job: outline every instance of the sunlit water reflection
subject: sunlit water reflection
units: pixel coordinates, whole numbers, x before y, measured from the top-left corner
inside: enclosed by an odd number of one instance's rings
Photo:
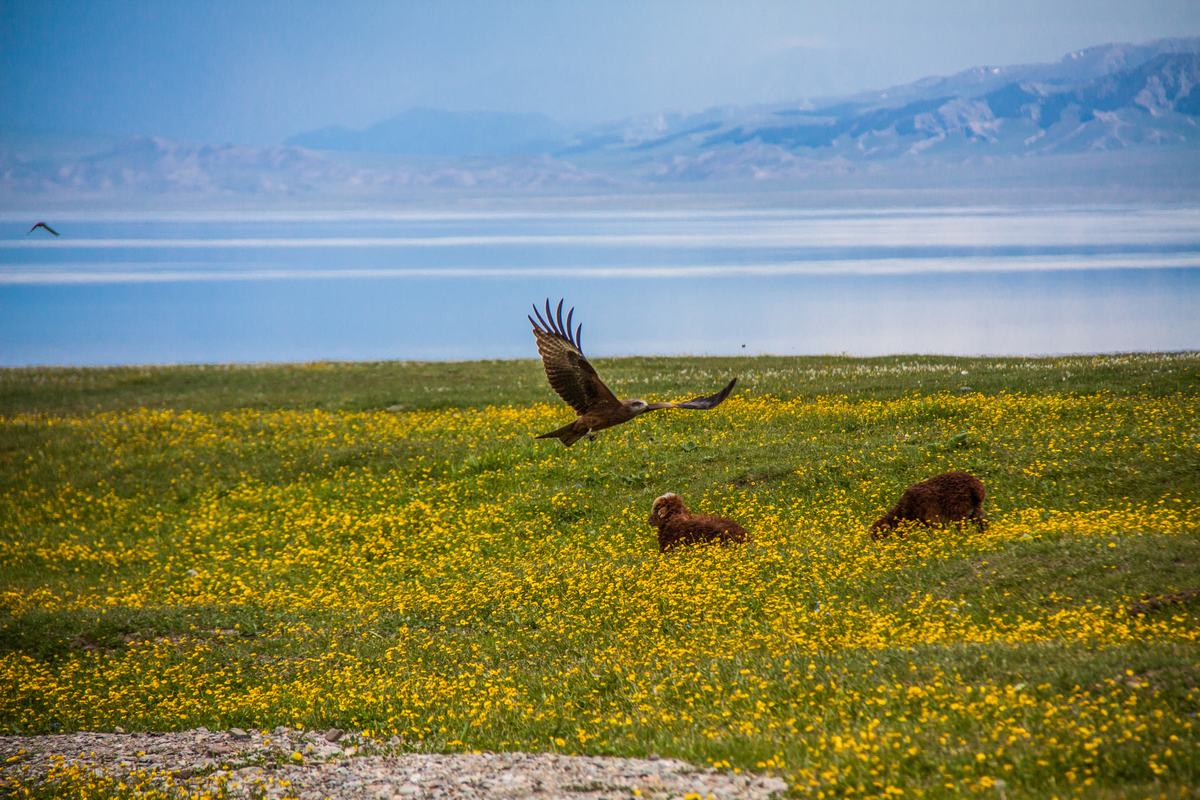
[[[553,214],[265,215],[249,220],[219,215],[181,215],[146,220],[120,215],[56,218],[61,238],[26,237],[24,219],[0,219],[0,364],[88,364],[339,359],[436,359],[534,357],[525,316],[530,301],[565,295],[583,321],[585,350],[594,354],[888,353],[1021,354],[1200,348],[1200,210],[1187,208],[1128,209],[807,211]]]

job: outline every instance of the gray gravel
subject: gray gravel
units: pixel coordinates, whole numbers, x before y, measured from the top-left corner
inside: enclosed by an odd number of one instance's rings
[[[786,782],[773,777],[711,770],[672,759],[642,759],[515,753],[448,754],[400,753],[400,741],[382,744],[338,731],[303,731],[280,727],[268,733],[236,729],[214,733],[203,728],[182,732],[155,734],[89,733],[24,737],[0,735],[0,772],[23,783],[35,784],[43,779],[56,757],[114,777],[150,772],[174,777],[175,782],[195,792],[223,784],[232,797],[365,798],[431,798],[465,800],[536,798],[543,800],[592,800],[640,797],[658,800],[696,796],[718,800],[762,800],[784,793]]]

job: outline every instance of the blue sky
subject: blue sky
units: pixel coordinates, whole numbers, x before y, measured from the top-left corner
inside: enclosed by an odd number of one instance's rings
[[[414,106],[467,110],[539,111],[569,122],[591,122],[667,110],[692,111],[716,104],[790,100],[876,88],[977,65],[1056,60],[1067,51],[1099,43],[1200,34],[1200,2],[1193,0],[998,2],[911,0],[907,2],[445,2],[225,2],[0,0],[0,127],[112,134],[148,133],[197,140],[269,143],[329,123],[360,127]]]

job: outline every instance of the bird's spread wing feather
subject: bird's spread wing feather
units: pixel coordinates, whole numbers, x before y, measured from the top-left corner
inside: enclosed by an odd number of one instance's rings
[[[619,401],[602,381],[581,350],[581,323],[572,333],[573,307],[568,313],[566,322],[562,321],[563,301],[559,301],[556,312],[552,314],[548,298],[545,305],[545,319],[535,305],[533,310],[537,318],[529,317],[547,376],[552,388],[580,415],[604,406],[620,406]]]
[[[646,411],[651,411],[669,408],[677,408],[701,410],[708,410],[714,408],[723,402],[731,392],[737,382],[737,378],[733,378],[722,390],[713,395],[697,397],[687,401],[674,403],[652,403],[647,406]]]

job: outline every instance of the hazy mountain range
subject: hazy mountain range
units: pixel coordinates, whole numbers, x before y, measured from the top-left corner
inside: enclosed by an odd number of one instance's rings
[[[310,148],[341,151],[374,152],[421,156],[496,156],[544,154],[560,149],[571,133],[568,128],[542,114],[491,112],[455,112],[419,108],[412,109],[359,131],[338,127],[329,127],[297,135],[288,140],[288,144]]]
[[[0,132],[0,196],[10,201],[31,195],[228,194],[303,195],[307,194],[372,195],[443,188],[504,190],[593,189],[693,181],[753,181],[783,183],[817,175],[841,175],[913,165],[947,166],[1149,149],[1194,165],[1200,150],[1200,38],[1161,40],[1141,45],[1111,44],[1074,52],[1051,64],[984,67],[839,99],[753,106],[725,106],[694,114],[663,114],[574,129],[539,114],[410,110],[361,130],[333,127],[302,133],[273,148],[188,143],[147,136],[100,144]]]

